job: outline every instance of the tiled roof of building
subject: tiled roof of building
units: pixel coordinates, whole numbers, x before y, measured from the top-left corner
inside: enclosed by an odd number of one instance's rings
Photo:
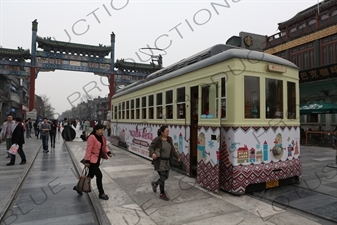
[[[12,49],[4,48],[0,48],[0,58],[5,58],[18,59],[16,60],[23,59],[30,59],[31,57],[29,49],[27,49],[25,50],[19,47],[17,48],[19,49]]]

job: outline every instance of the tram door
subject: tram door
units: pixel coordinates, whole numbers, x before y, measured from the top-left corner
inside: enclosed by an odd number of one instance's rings
[[[191,169],[190,167],[191,175],[192,176],[196,176],[197,174],[197,151],[198,131],[198,86],[194,86],[196,87],[191,87],[190,94],[191,92],[190,114],[191,112],[190,119],[191,117],[190,125],[191,123],[190,134],[190,157],[191,155],[190,161]]]

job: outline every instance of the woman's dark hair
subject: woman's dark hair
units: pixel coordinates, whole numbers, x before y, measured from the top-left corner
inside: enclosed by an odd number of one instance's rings
[[[167,127],[168,129],[168,126],[164,125],[162,126],[161,126],[157,133],[159,137],[163,132],[164,132]]]
[[[89,134],[95,134],[97,130],[102,129],[104,129],[104,125],[102,124],[98,124],[94,126],[93,131]]]
[[[22,118],[20,117],[16,117],[15,120],[17,122],[22,122]]]

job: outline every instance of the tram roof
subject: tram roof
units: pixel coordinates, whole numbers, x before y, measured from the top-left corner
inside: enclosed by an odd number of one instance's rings
[[[249,50],[228,45],[223,45],[219,44],[207,49],[192,56],[186,59],[182,60],[163,69],[155,72],[149,75],[146,80],[137,82],[129,85],[122,89],[117,91],[113,98],[129,93],[133,91],[153,85],[178,76],[216,64],[233,58],[237,58],[255,60],[273,63],[290,67],[297,69],[299,69],[295,64],[289,61],[279,57],[262,52]],[[194,63],[187,64],[193,60],[191,59],[195,59]],[[185,65],[180,68],[176,68],[180,65]]]

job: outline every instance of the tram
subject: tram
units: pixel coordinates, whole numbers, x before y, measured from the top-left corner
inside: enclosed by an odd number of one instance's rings
[[[196,177],[196,182],[202,186],[212,191],[217,192],[221,189],[234,194],[243,194],[252,190],[270,188],[300,180],[301,176],[299,112],[299,84],[298,69],[296,65],[288,61],[278,57],[260,52],[220,44],[211,47],[192,56],[151,74],[144,80],[138,81],[116,92],[112,99],[112,143],[125,148],[129,151],[149,159],[148,154],[148,148],[161,125],[169,125],[170,135],[173,139],[175,148],[180,156],[182,164],[178,164],[176,169],[189,176]]]

